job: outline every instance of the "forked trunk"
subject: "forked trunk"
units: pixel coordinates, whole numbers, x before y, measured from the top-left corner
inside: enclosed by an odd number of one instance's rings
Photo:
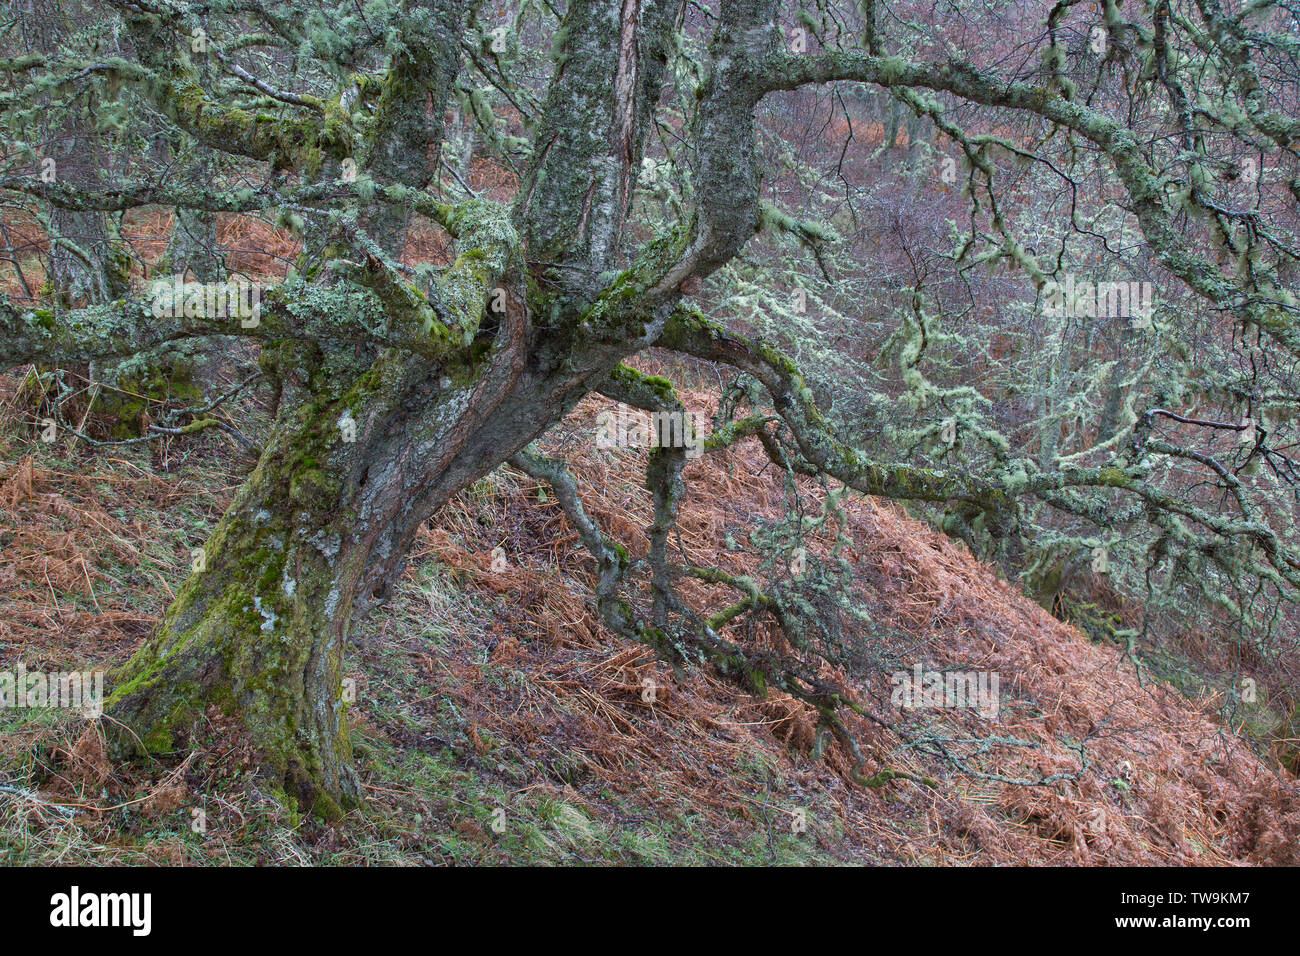
[[[177,749],[211,706],[244,723],[260,763],[302,807],[326,818],[336,817],[357,799],[341,682],[350,622],[391,591],[419,525],[457,491],[489,472],[563,415],[619,357],[612,353],[547,374],[523,371],[521,342],[507,343],[453,383],[442,369],[400,360],[377,361],[323,401],[321,379],[340,377],[334,362],[323,362],[312,375],[313,394],[280,419],[273,440],[204,548],[195,552],[195,570],[179,592],[156,635],[115,675],[107,712],[124,727],[122,743],[156,753]]]

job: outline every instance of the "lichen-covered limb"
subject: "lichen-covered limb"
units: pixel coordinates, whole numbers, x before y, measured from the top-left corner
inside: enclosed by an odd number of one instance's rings
[[[510,463],[536,480],[545,482],[550,486],[569,522],[577,532],[585,547],[596,561],[598,576],[596,591],[598,608],[607,625],[623,633],[625,608],[621,605],[617,589],[628,568],[627,550],[604,534],[584,508],[575,479],[562,461],[526,451],[520,451],[510,458]]]
[[[862,786],[877,787],[897,778],[933,785],[929,780],[887,767],[870,778],[861,772],[866,760],[836,710],[843,706],[879,722],[854,700],[850,691],[818,674],[817,667],[798,658],[769,651],[750,651],[720,636],[721,629],[744,614],[771,614],[795,648],[809,649],[796,620],[778,596],[765,593],[753,579],[719,569],[687,565],[684,572],[705,582],[729,587],[742,593],[742,600],[702,620],[676,597],[666,546],[685,490],[680,473],[685,462],[684,445],[653,448],[647,468],[647,487],[654,493],[655,517],[648,531],[651,542],[649,559],[654,606],[650,622],[643,620],[631,603],[622,597],[619,590],[629,569],[625,550],[603,534],[583,508],[576,482],[562,462],[525,452],[513,456],[510,463],[551,486],[562,509],[598,565],[597,606],[607,627],[624,637],[646,643],[671,662],[700,656],[755,693],[764,695],[775,686],[816,708],[826,729],[831,729],[855,758],[851,778]],[[595,389],[610,398],[653,412],[682,414],[685,410],[669,382],[620,365]]]
[[[280,168],[317,170],[325,156],[339,161],[353,155],[355,134],[349,113],[333,103],[306,110],[308,115],[296,119],[265,115],[217,102],[203,89],[194,72],[176,52],[177,38],[167,17],[142,12],[138,6],[118,0],[110,0],[122,10],[140,62],[131,64],[121,77],[135,83],[171,121],[202,144],[227,153],[269,162]]]
[[[1300,134],[1300,118],[1268,107],[1274,101],[1261,82],[1258,69],[1252,59],[1254,51],[1278,42],[1294,41],[1294,36],[1261,35],[1245,28],[1247,17],[1243,14],[1228,16],[1219,0],[1194,0],[1207,29],[1196,39],[1201,47],[1207,40],[1220,54],[1216,61],[1221,69],[1231,73],[1246,113],[1252,124],[1282,148],[1294,153]]]
[[[215,212],[246,212],[265,209],[280,205],[287,201],[302,201],[305,197],[288,200],[271,191],[256,193],[250,190],[207,190],[188,185],[181,187],[158,183],[124,183],[90,190],[62,180],[47,184],[36,176],[0,176],[0,190],[6,190],[46,202],[55,208],[73,211],[122,211],[152,204],[164,205]]]
[[[437,276],[431,296],[427,296],[407,281],[400,266],[389,257],[386,250],[359,228],[349,231],[348,241],[362,252],[362,262],[336,258],[330,264],[332,272],[371,291],[383,306],[385,343],[439,362],[472,344],[489,309],[503,315],[512,309],[516,319],[527,324],[517,296],[507,309],[507,288],[518,279],[521,257],[519,238],[504,206],[476,198],[456,207],[438,206],[438,217],[456,237],[457,259]]]
[[[137,355],[164,344],[190,338],[238,336],[269,340],[330,341],[389,346],[417,354],[451,351],[426,331],[418,334],[385,316],[370,293],[342,287],[276,285],[260,291],[260,299],[252,311],[242,292],[222,284],[187,284],[177,297],[174,282],[164,281],[145,299],[128,299],[76,309],[48,308],[20,309],[0,295],[0,370],[35,362],[64,364]],[[481,312],[483,283],[467,288],[479,298],[466,303],[456,299],[457,310],[449,313],[475,319]],[[442,330],[444,339],[456,338],[455,345],[463,345],[462,336]],[[462,279],[454,276],[451,289],[460,295]]]
[[[673,313],[657,345],[708,360],[726,363],[759,379],[770,395],[777,412],[790,429],[802,457],[816,469],[863,493],[895,498],[931,501],[963,501],[980,507],[996,519],[1012,524],[1017,516],[1016,498],[995,482],[974,475],[920,468],[908,465],[880,465],[835,438],[797,368],[774,348],[729,332],[694,310],[680,309]]]
[[[372,245],[365,265],[339,271],[370,290],[387,311],[384,317],[358,290],[279,286],[263,290],[257,315],[215,314],[205,301],[192,310],[185,307],[186,300],[166,298],[164,309],[155,309],[156,299],[125,300],[73,310],[53,308],[20,309],[0,295],[0,369],[33,362],[68,363],[133,355],[165,343],[186,338],[231,335],[264,339],[293,338],[380,343],[438,360],[468,345],[478,330],[492,289],[518,256],[520,243],[503,206],[477,199],[458,207],[439,206],[439,215],[457,231],[460,255],[438,278],[436,300],[431,302],[402,279],[397,267]],[[219,285],[206,289],[215,304],[223,301]]]
[[[653,620],[658,627],[666,627],[669,614],[680,606],[675,594],[667,554],[668,539],[676,524],[677,514],[686,489],[682,476],[688,447],[696,447],[696,435],[689,433],[693,427],[691,420],[670,382],[665,379],[649,376],[621,363],[596,390],[618,401],[655,413],[655,432],[646,470],[646,486],[654,498],[654,520],[647,530],[654,599]]]
[[[580,267],[583,287],[595,273],[613,267],[640,167],[643,145],[658,100],[672,32],[681,5],[673,0],[573,0],[568,5],[555,43],[560,59],[550,84],[533,154],[518,202],[522,226],[533,260]],[[574,272],[557,276],[557,282],[574,278]]]
[[[490,304],[503,312],[505,289],[501,289],[500,302],[489,303],[489,295],[508,279],[507,271],[518,267],[521,252],[519,238],[504,206],[487,200],[473,199],[456,206],[440,205],[430,210],[456,239],[457,259],[437,276],[432,299],[407,282],[400,267],[376,241],[359,228],[348,231],[348,241],[362,252],[363,262],[336,259],[330,264],[333,272],[373,292],[386,309],[389,319],[388,327],[395,342],[438,360],[453,350],[470,344]]]
[[[782,420],[790,429],[798,451],[782,446],[761,415],[734,422],[710,438],[705,447],[718,447],[749,435],[757,436],[775,463],[808,474],[824,473],[857,490],[884,497],[940,502],[957,500],[980,508],[1010,531],[1019,515],[1017,498],[1028,495],[1107,528],[1119,525],[1125,515],[1111,503],[1091,502],[1078,493],[1087,490],[1112,490],[1134,497],[1148,512],[1188,519],[1224,541],[1247,541],[1261,549],[1269,565],[1258,570],[1281,589],[1300,589],[1300,559],[1262,517],[1253,513],[1242,497],[1242,516],[1211,511],[1169,493],[1144,480],[1142,468],[1108,466],[1087,468],[1073,466],[1024,476],[1007,482],[907,466],[882,466],[871,462],[833,436],[794,365],[774,349],[729,332],[696,312],[677,310],[657,344],[701,358],[724,362],[752,375],[765,385]],[[1205,548],[1189,539],[1193,550],[1229,567],[1234,558],[1222,548]],[[1147,448],[1169,454],[1178,450],[1156,444]]]
[[[353,234],[352,241],[364,249],[364,261],[358,262],[337,258],[330,263],[331,271],[354,284],[369,289],[383,305],[387,318],[388,335],[391,342],[435,359],[445,356],[450,349],[465,344],[461,334],[440,321],[435,305],[429,302],[426,296],[404,279],[398,266],[389,259],[383,250],[360,234]],[[465,330],[471,335],[476,327],[475,323]]]
[[[1103,151],[1127,193],[1143,234],[1165,267],[1208,301],[1235,312],[1241,320],[1260,329],[1293,354],[1300,355],[1300,330],[1295,319],[1300,313],[1300,302],[1273,270],[1256,263],[1252,276],[1227,275],[1190,243],[1182,220],[1183,209],[1166,201],[1167,178],[1152,167],[1146,148],[1127,124],[1056,90],[1015,80],[958,60],[924,63],[854,51],[791,56],[780,51],[747,60],[747,86],[766,92],[795,89],[803,85],[847,80],[874,84],[890,89],[923,89],[947,92],[974,103],[1031,113],[1089,139]],[[1193,204],[1224,234],[1223,211],[1194,190],[1185,200]],[[1257,90],[1250,95],[1256,104],[1249,111],[1258,123],[1276,126],[1262,109]]]
[[[684,408],[671,382],[664,378],[645,374],[621,362],[610,373],[607,377],[596,384],[595,390],[605,396],[634,407],[653,412],[684,412]]]
[[[118,182],[91,188],[61,180],[47,184],[37,176],[0,175],[0,188],[49,203],[53,207],[75,211],[122,211],[150,205],[162,205],[209,212],[244,213],[288,207],[303,207],[365,198],[372,202],[406,206],[436,221],[450,232],[458,220],[455,206],[438,200],[426,190],[366,181],[325,180],[295,186],[291,189],[207,188],[191,184],[177,186],[162,182]]]
[[[689,246],[660,283],[659,289],[673,289],[689,278],[706,276],[737,255],[760,227],[759,185],[760,173],[756,148],[755,108],[763,93],[751,65],[776,55],[782,35],[776,20],[777,0],[722,0],[718,23],[709,47],[709,70],[699,95],[692,133],[696,154],[694,191],[696,199]]]
[[[125,300],[73,310],[53,308],[20,309],[0,295],[0,370],[35,362],[67,364],[95,359],[129,356],[162,344],[180,339],[221,335],[267,337],[285,331],[269,314],[260,317],[257,326],[245,327],[246,320],[234,315],[220,317],[154,316],[151,302]]]
[[[521,241],[506,207],[484,199],[472,199],[445,212],[442,219],[457,238],[457,259],[439,276],[438,287],[441,303],[462,335],[463,344],[467,344],[483,318],[489,296],[504,281],[517,282],[516,271],[522,267]],[[521,311],[517,303],[514,311]]]
[[[1115,525],[1114,517],[1103,506],[1089,507],[1081,500],[1060,497],[1068,489],[1115,489],[1131,495],[1143,503],[1152,520],[1186,519],[1206,529],[1223,542],[1244,541],[1258,547],[1268,559],[1268,567],[1257,565],[1254,570],[1271,581],[1281,590],[1300,591],[1300,558],[1268,524],[1266,520],[1245,506],[1242,516],[1207,509],[1166,492],[1144,480],[1139,473],[1114,467],[1072,468],[1030,476],[1021,491],[1037,496],[1048,503],[1108,527]],[[1215,544],[1205,545],[1196,541],[1181,527],[1178,532],[1193,553],[1202,553],[1231,570],[1234,558]]]
[[[441,148],[443,130],[440,122],[429,122],[428,116],[442,117],[446,111],[460,67],[460,37],[467,6],[458,0],[418,0],[408,4],[403,14],[418,22],[418,29],[403,30],[403,46],[395,51],[380,87],[359,157],[361,167],[377,182],[395,184],[414,190],[423,190],[432,182]],[[400,257],[410,219],[408,209],[393,205],[371,206],[363,225],[389,255]]]

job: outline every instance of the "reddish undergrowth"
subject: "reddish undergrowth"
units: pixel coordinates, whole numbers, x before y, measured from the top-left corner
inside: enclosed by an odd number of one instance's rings
[[[959,546],[889,503],[859,497],[843,501],[857,602],[869,612],[871,658],[881,666],[831,670],[879,721],[853,719],[870,771],[887,766],[936,779],[934,788],[904,779],[870,790],[849,783],[850,760],[837,744],[814,760],[815,714],[787,694],[753,697],[707,667],[673,671],[643,647],[618,639],[601,625],[590,602],[591,564],[552,496],[508,467],[484,486],[467,490],[431,522],[412,561],[411,577],[427,572],[427,561],[469,601],[415,609],[409,592],[381,615],[370,639],[401,644],[437,699],[451,701],[468,731],[469,761],[491,767],[508,756],[538,772],[525,788],[552,788],[613,827],[631,825],[597,796],[612,791],[650,815],[688,804],[716,836],[786,828],[794,809],[813,807],[808,836],[837,858],[855,861],[954,864],[1296,864],[1300,812],[1296,782],[1211,719],[1215,700],[1192,701],[1163,686],[1144,684],[1117,648],[1089,643]],[[238,477],[210,467],[163,478],[123,458],[69,448],[66,466],[41,465],[10,440],[0,486],[0,655],[33,666],[122,660],[147,635],[184,570],[190,540],[176,514],[218,515]],[[694,563],[755,574],[760,557],[751,537],[760,523],[780,520],[787,506],[784,483],[753,442],[689,463],[679,542]],[[589,397],[544,443],[570,460],[590,514],[637,557],[646,553],[651,500],[643,485],[644,451],[595,447],[595,415],[609,403]],[[969,710],[902,712],[890,703],[889,668],[914,664],[937,668],[999,673],[1003,704],[996,720]],[[64,745],[48,798],[123,800],[125,769],[109,765],[94,727]],[[175,808],[193,775],[183,761],[129,790],[128,797],[159,814]],[[404,615],[439,615],[449,639],[441,649],[422,646],[403,626]],[[408,744],[361,695],[352,715],[359,732]],[[727,635],[747,647],[781,642],[778,630],[761,620],[732,626]],[[723,589],[687,583],[682,594],[699,612],[730,603]],[[366,786],[377,806],[397,791],[369,771]],[[830,550],[834,521],[807,542],[815,554]],[[708,393],[685,388],[688,405],[712,412]],[[805,507],[817,512],[823,491],[803,482]],[[501,546],[509,557],[506,570],[492,571],[490,552]],[[351,666],[364,685],[369,654],[362,648]],[[1048,785],[1019,785],[993,778],[1034,781],[1066,775]],[[942,745],[965,770],[936,753]]]

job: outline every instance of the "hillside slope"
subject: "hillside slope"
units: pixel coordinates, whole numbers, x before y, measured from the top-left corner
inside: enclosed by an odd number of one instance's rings
[[[886,502],[842,500],[856,600],[870,616],[850,634],[852,671],[838,674],[875,718],[854,723],[870,771],[887,766],[934,780],[934,787],[902,778],[871,790],[848,783],[849,757],[835,744],[815,759],[815,714],[786,694],[752,697],[708,669],[673,670],[600,626],[590,603],[590,563],[551,494],[507,467],[464,492],[426,531],[399,595],[366,623],[348,668],[357,693],[351,714],[367,803],[334,829],[304,819],[240,767],[240,742],[213,712],[210,736],[225,743],[143,767],[115,765],[104,756],[99,729],[68,715],[21,710],[0,713],[0,862],[599,862],[940,864],[1295,864],[1300,814],[1296,780],[1269,767],[1196,702],[1142,680],[1116,648],[1090,644],[956,544]],[[9,427],[0,450],[0,661],[33,669],[106,666],[124,660],[158,617],[243,468],[219,437],[147,452],[27,445]],[[759,575],[758,537],[787,513],[786,483],[752,443],[690,463],[678,545],[696,562]],[[588,398],[545,443],[570,458],[592,517],[644,555],[650,511],[642,450],[595,448],[596,415],[609,404]],[[914,668],[992,672],[1000,678],[1001,707],[995,719],[969,709],[903,710],[891,702],[890,673]],[[696,585],[684,591],[697,610],[723,607],[723,591]],[[729,637],[754,644],[780,639],[760,624],[734,627]],[[807,537],[813,556],[829,552],[833,519]],[[801,484],[803,507],[816,515],[822,493]],[[709,412],[705,393],[686,390],[687,400]]]

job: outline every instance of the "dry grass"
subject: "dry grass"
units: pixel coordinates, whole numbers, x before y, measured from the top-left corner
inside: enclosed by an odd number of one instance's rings
[[[888,676],[879,667],[834,672],[890,729],[862,720],[853,725],[871,762],[938,777],[936,790],[904,780],[870,791],[849,783],[847,755],[833,745],[822,762],[810,759],[816,725],[806,705],[781,694],[756,699],[709,669],[673,670],[604,630],[590,606],[591,564],[555,502],[524,475],[504,468],[463,493],[429,524],[398,600],[371,620],[351,665],[361,693],[352,713],[369,800],[339,829],[306,825],[251,776],[237,733],[213,713],[212,747],[151,766],[115,766],[105,758],[99,727],[74,719],[29,723],[0,735],[0,833],[38,859],[83,862],[376,862],[648,859],[731,862],[816,859],[912,864],[1295,864],[1297,785],[1210,719],[1215,701],[1190,701],[1163,687],[1143,686],[1114,649],[1089,643],[955,544],[888,503],[858,498],[845,504],[857,601],[871,612],[873,659],[892,665],[995,671],[1002,677],[1002,711],[996,724],[971,711],[902,713],[890,706]],[[211,457],[166,480],[129,459],[65,449],[66,464],[55,466],[10,442],[0,472],[0,655],[35,666],[120,662],[144,637],[185,572],[198,514],[211,526],[238,479]],[[758,446],[745,445],[688,465],[689,494],[680,518],[682,546],[693,561],[753,574],[759,559],[752,539],[759,522],[778,520],[787,508],[782,478],[766,467]],[[643,557],[651,507],[640,451],[596,449],[594,417],[603,403],[589,398],[547,439],[581,477],[588,512]],[[486,826],[486,807],[544,813],[548,827],[535,843],[511,843]],[[1015,779],[1078,773],[1075,780],[1027,788],[965,774],[929,752],[939,738],[973,770]],[[200,842],[185,835],[193,807],[204,806],[222,825]],[[719,589],[688,583],[683,593],[698,610],[715,610],[728,597]],[[749,645],[780,640],[771,626],[733,626],[729,637]],[[814,553],[829,549],[833,527],[809,538]],[[662,840],[653,851],[620,848],[631,838]],[[433,760],[438,776],[407,776],[408,768]],[[808,813],[808,832],[793,835],[790,823],[801,809]],[[490,552],[500,545],[510,566],[493,573]],[[689,404],[708,412],[706,393],[684,389]],[[807,482],[801,491],[813,513],[822,492]],[[993,736],[1026,743],[969,744]]]
[[[940,777],[938,791],[899,781],[887,791],[864,791],[847,783],[848,757],[832,747],[823,765],[809,763],[816,715],[785,695],[755,700],[708,671],[673,675],[643,648],[627,646],[605,631],[589,607],[590,564],[557,505],[520,474],[496,485],[494,499],[465,494],[432,525],[424,547],[470,588],[506,601],[511,611],[487,642],[490,661],[523,673],[527,679],[501,687],[475,678],[479,663],[452,655],[456,704],[497,739],[581,758],[589,787],[673,801],[685,794],[721,828],[761,795],[738,792],[739,766],[755,754],[779,766],[799,791],[824,797],[854,843],[887,850],[879,856],[915,862],[1134,864],[1294,863],[1300,811],[1294,778],[1273,768],[1213,719],[1215,700],[1190,701],[1165,687],[1145,685],[1114,648],[1090,644],[956,544],[887,503],[858,498],[846,505],[860,599],[882,623],[880,658],[934,669],[996,671],[1001,677],[1003,708],[995,723],[968,709],[904,714],[890,706],[886,674],[834,672],[885,722],[907,730],[904,736],[858,720],[865,753],[884,765]],[[753,574],[758,555],[722,545],[726,527],[741,542],[756,519],[778,520],[785,505],[780,476],[770,472],[755,442],[688,466],[689,496],[681,512],[682,541],[692,561]],[[552,437],[583,480],[585,507],[607,532],[619,534],[635,557],[644,556],[652,503],[641,483],[642,454],[600,452],[591,439],[601,401],[587,399]],[[1025,786],[957,773],[950,762],[907,745],[907,739],[943,741],[968,769],[995,777],[1038,781],[1057,773],[1078,777],[1048,786]],[[723,596],[699,585],[684,589],[697,611],[717,611]],[[776,639],[770,628],[733,628],[732,639],[752,644]],[[511,556],[508,570],[492,573],[489,554],[500,545]],[[652,706],[640,697],[647,677],[660,689]],[[703,409],[708,395],[686,391],[687,402]],[[802,490],[813,504],[819,492],[810,484]],[[1019,742],[988,745],[991,736]]]

